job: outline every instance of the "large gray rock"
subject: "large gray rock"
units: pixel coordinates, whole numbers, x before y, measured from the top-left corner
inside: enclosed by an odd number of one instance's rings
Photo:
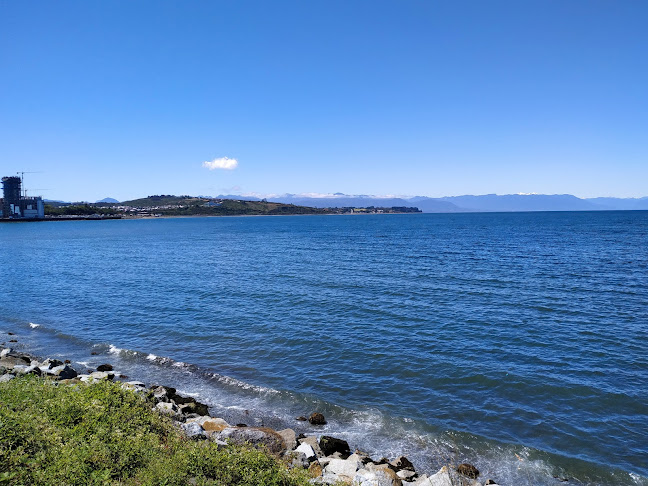
[[[38,376],[41,376],[42,372],[41,371],[37,366],[31,365],[15,365],[13,368],[13,372],[18,375],[27,374],[34,374]]]
[[[160,402],[155,405],[154,409],[163,414],[172,416],[176,414],[177,412],[177,407],[175,404],[168,402]]]
[[[295,431],[292,429],[284,429],[276,432],[283,438],[287,450],[294,450],[297,444]]]
[[[0,376],[0,383],[5,383],[15,378],[16,377],[12,374],[4,374]]]
[[[324,469],[324,475],[329,476],[331,475],[336,477],[342,481],[351,482],[359,469],[362,468],[362,463],[355,459],[331,459]]]
[[[281,436],[274,430],[268,428],[258,427],[236,427],[225,429],[218,434],[217,439],[225,441],[229,441],[236,444],[243,444],[247,443],[256,448],[265,448],[270,452],[276,454],[280,454],[286,450],[284,442]]]
[[[310,460],[314,460],[317,459],[317,455],[313,448],[308,444],[306,443],[301,443],[295,450],[295,452],[302,453]]]
[[[320,458],[324,457],[324,455],[315,436],[308,436],[298,440],[299,444],[307,444],[313,449],[316,454],[318,458]]]
[[[283,457],[289,468],[300,468],[305,469],[309,467],[310,461],[306,454],[299,452],[290,450],[285,453]]]
[[[444,466],[435,474],[420,481],[416,481],[417,486],[453,486],[453,480],[449,472],[447,467]]]
[[[357,472],[353,479],[353,485],[362,486],[402,486],[402,481],[396,474],[394,471],[388,468],[383,468],[381,469],[362,469]]]
[[[195,422],[189,423],[184,423],[180,426],[184,432],[189,438],[196,439],[207,439],[207,434],[206,436],[205,431],[199,424]]]

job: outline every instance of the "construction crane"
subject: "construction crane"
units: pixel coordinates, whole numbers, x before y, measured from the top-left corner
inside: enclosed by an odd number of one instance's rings
[[[27,198],[27,191],[24,187],[24,174],[29,174],[40,173],[43,171],[20,171],[16,173],[21,176],[21,185],[23,188],[24,195],[23,197]]]

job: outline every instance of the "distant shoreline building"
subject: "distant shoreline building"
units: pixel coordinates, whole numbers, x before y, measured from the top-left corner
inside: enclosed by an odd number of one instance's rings
[[[44,219],[44,204],[41,197],[30,197],[32,198],[23,197],[21,188],[22,184],[22,180],[19,176],[2,177],[3,191],[3,197],[0,201],[0,218],[16,220],[23,219]]]

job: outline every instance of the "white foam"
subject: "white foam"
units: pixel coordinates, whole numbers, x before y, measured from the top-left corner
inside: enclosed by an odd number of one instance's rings
[[[39,325],[41,324],[38,324],[30,322],[29,325],[31,328],[35,329],[41,326]]]
[[[112,354],[118,354],[123,350],[119,348],[111,344],[109,347],[109,348],[108,352]]]
[[[158,357],[156,355],[152,354],[147,354],[149,355],[145,358],[148,360],[153,361],[157,359]]]
[[[86,367],[90,367],[90,366],[89,362],[85,361],[76,361],[76,363]]]

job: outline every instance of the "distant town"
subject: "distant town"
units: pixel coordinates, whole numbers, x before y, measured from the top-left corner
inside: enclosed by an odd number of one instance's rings
[[[23,188],[23,178],[16,176],[2,177],[3,197],[0,201],[0,221],[7,222],[50,220],[91,220],[183,216],[225,216],[248,215],[295,215],[318,214],[377,214],[420,213],[419,208],[406,206],[380,207],[373,206],[363,207],[341,207],[319,208],[300,205],[271,202],[265,200],[255,201],[219,198],[165,195],[156,195],[136,200],[121,202],[71,203],[55,201],[45,201],[40,197],[27,197],[27,192]]]

